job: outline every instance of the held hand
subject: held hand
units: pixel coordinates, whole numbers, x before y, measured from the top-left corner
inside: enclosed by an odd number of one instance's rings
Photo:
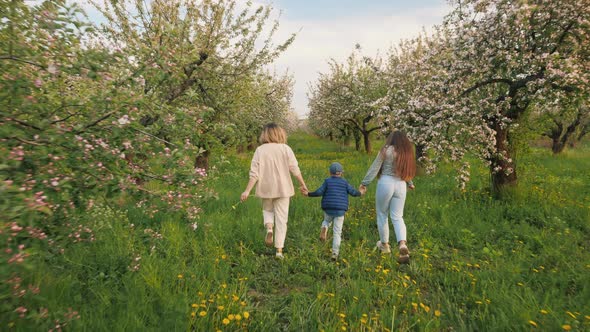
[[[242,193],[240,199],[241,202],[245,202],[243,201],[247,200],[248,196],[249,196],[249,192],[246,191]]]
[[[408,184],[408,188],[411,190],[414,190],[415,189],[415,185],[413,184],[409,185]]]
[[[359,187],[359,192],[362,194],[360,195],[365,195],[367,189],[366,186],[365,186],[361,184]]]
[[[308,190],[305,186],[302,186],[298,189],[300,189],[302,195],[307,196],[308,196],[309,191]]]

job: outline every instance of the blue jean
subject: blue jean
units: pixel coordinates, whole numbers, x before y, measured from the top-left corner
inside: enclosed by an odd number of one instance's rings
[[[406,226],[403,217],[403,213],[407,189],[406,182],[396,177],[382,175],[377,183],[376,196],[376,204],[377,224],[381,243],[389,243],[388,213],[391,218],[397,241],[406,240]]]
[[[322,223],[322,227],[328,228],[333,222],[333,235],[332,248],[332,252],[339,255],[339,250],[341,242],[341,236],[344,219],[344,216],[331,216],[325,213],[324,214],[324,220]]]

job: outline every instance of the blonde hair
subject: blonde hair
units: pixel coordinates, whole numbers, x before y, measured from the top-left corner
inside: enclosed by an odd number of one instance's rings
[[[269,143],[278,143],[287,144],[287,135],[285,130],[281,127],[274,123],[270,123],[265,125],[259,138],[259,142],[262,144]]]
[[[393,146],[396,153],[396,157],[394,161],[395,173],[399,178],[405,181],[411,180],[416,175],[416,166],[413,145],[404,132],[400,131],[393,131],[386,140],[386,144],[382,151],[382,156],[386,146]]]

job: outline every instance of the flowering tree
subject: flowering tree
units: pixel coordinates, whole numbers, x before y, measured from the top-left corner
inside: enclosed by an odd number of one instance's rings
[[[370,61],[360,61],[354,52],[347,60],[346,64],[340,64],[333,60],[330,63],[330,73],[321,75],[316,85],[311,87],[309,105],[311,110],[310,115],[310,122],[320,121],[343,134],[352,131],[358,146],[360,135],[363,139],[365,151],[371,153],[371,142],[369,138],[371,133],[384,127],[383,116],[389,97],[387,83],[376,74],[382,62],[378,59]]]
[[[469,0],[457,2],[456,10],[446,17],[445,26],[453,34],[451,39],[452,59],[445,64],[451,75],[447,88],[459,93],[459,97],[449,101],[449,111],[458,114],[464,119],[476,115],[485,122],[476,129],[484,133],[493,132],[493,139],[476,150],[490,165],[493,187],[497,190],[517,182],[516,163],[513,157],[515,143],[513,134],[521,119],[533,103],[543,103],[568,93],[584,93],[588,89],[589,75],[589,31],[590,7],[586,1],[573,0],[556,2],[536,1],[515,2],[506,0]]]
[[[241,84],[246,84],[248,92],[243,94],[240,103],[242,110],[238,112],[233,113],[231,121],[236,124],[239,131],[238,137],[240,146],[246,145],[251,150],[256,144],[258,136],[264,125],[270,122],[274,122],[289,128],[291,113],[291,105],[293,86],[293,79],[288,73],[282,76],[272,73],[262,72],[255,76],[254,80],[246,81],[242,81]]]
[[[274,45],[271,41],[279,23],[273,22],[266,37],[264,31],[271,13],[271,6],[260,6],[254,9],[249,1],[243,9],[237,8],[236,1],[215,0],[195,1],[107,1],[95,4],[108,21],[102,25],[102,39],[98,41],[104,45],[124,52],[134,64],[132,79],[140,80],[143,86],[140,92],[150,113],[140,119],[145,126],[158,127],[158,136],[168,140],[187,139],[201,151],[196,161],[197,167],[208,168],[210,151],[225,137],[218,137],[219,128],[228,128],[238,123],[234,120],[244,112],[243,100],[247,99],[248,105],[255,104],[252,89],[263,84],[260,71],[266,65],[271,63],[293,40],[293,36],[280,45]],[[264,103],[267,95],[276,87],[266,84],[263,94],[257,94],[259,103]]]
[[[2,303],[0,309],[15,319],[38,315],[48,319],[62,319],[55,314],[36,307],[30,296],[38,294],[43,285],[31,284],[27,272],[35,261],[28,257],[33,250],[41,257],[62,253],[66,244],[94,241],[92,230],[75,222],[74,212],[93,205],[95,200],[109,200],[124,193],[135,198],[148,214],[164,210],[182,211],[189,222],[196,225],[202,199],[211,195],[203,184],[207,172],[202,168],[195,168],[195,155],[206,155],[212,144],[224,144],[223,140],[234,138],[228,131],[243,135],[236,127],[243,105],[255,105],[266,99],[274,102],[258,109],[286,111],[277,101],[288,102],[290,85],[263,75],[260,68],[274,59],[289,42],[273,48],[268,38],[261,46],[257,41],[270,10],[264,7],[234,15],[234,2],[181,2],[153,2],[148,8],[138,4],[134,13],[126,12],[128,6],[122,2],[107,2],[104,12],[111,25],[100,31],[80,18],[85,17],[79,7],[57,0],[28,5],[23,1],[0,0],[0,126],[0,154],[7,157],[0,160],[0,239],[4,245],[0,254],[7,263],[0,266]],[[259,96],[246,103],[251,92],[259,88]]]
[[[164,202],[163,207],[184,211],[188,219],[194,221],[198,216],[200,197],[206,196],[201,187],[202,171],[195,172],[191,157],[196,154],[194,146],[181,141],[172,142],[145,128],[139,121],[147,112],[141,95],[136,93],[141,85],[135,78],[131,69],[123,66],[129,59],[119,51],[82,42],[95,35],[93,27],[79,19],[83,14],[75,5],[70,6],[64,1],[48,1],[29,7],[22,1],[0,1],[0,38],[3,42],[0,49],[0,154],[7,157],[0,162],[0,201],[2,257],[8,264],[2,264],[0,271],[3,279],[1,284],[2,312],[12,313],[15,319],[37,315],[41,318],[61,320],[56,313],[34,307],[36,301],[31,298],[38,294],[42,285],[32,284],[28,272],[35,261],[28,257],[33,250],[40,259],[62,252],[68,243],[79,243],[94,240],[92,229],[76,223],[72,211],[92,205],[94,200],[107,200],[122,192],[129,192],[146,204],[147,212],[158,209],[155,202]],[[144,186],[159,181],[159,186]],[[153,202],[146,199],[151,196],[156,198]]]
[[[551,139],[552,145],[551,147],[554,154],[560,154],[568,143],[572,146],[587,134],[590,129],[590,109],[585,100],[578,100],[568,100],[560,105],[555,105],[543,114],[545,119],[544,123],[546,128],[543,134]]]

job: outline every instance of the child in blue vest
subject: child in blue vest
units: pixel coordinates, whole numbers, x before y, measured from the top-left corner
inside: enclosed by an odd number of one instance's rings
[[[321,227],[320,240],[325,241],[327,236],[328,228],[332,222],[333,225],[332,259],[337,261],[341,240],[341,235],[345,213],[348,209],[348,195],[359,197],[362,193],[357,190],[344,179],[342,178],[343,168],[340,163],[334,162],[329,166],[330,175],[317,190],[313,192],[309,192],[304,188],[301,190],[303,195],[310,197],[322,197],[321,206],[324,213],[324,219]]]

